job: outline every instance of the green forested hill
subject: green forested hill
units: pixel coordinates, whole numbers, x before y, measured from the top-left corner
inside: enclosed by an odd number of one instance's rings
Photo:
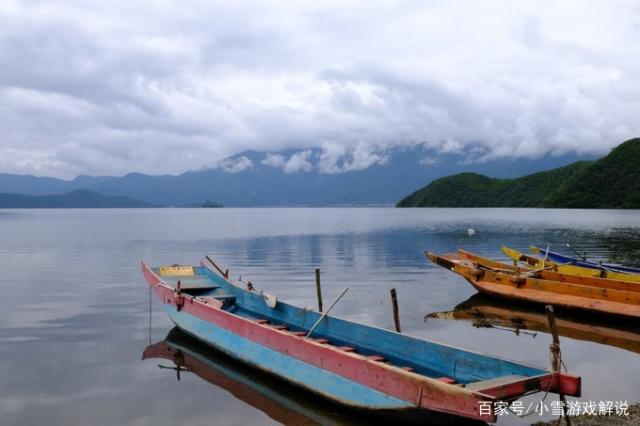
[[[540,207],[571,208],[640,208],[640,137],[625,142],[612,150],[610,154],[600,160],[592,162],[577,162],[567,166],[513,179],[494,179],[474,173],[463,173],[438,179],[400,201],[397,207]]]

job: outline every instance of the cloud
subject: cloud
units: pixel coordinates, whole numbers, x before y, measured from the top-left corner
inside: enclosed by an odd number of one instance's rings
[[[327,174],[336,174],[351,171],[363,170],[375,164],[385,164],[389,158],[375,147],[361,141],[352,146],[344,146],[335,142],[324,143],[318,164],[319,172]]]
[[[299,152],[292,155],[283,167],[283,171],[288,174],[300,172],[308,172],[312,170],[312,165],[309,159],[311,155],[311,150],[304,150],[306,151]]]
[[[250,159],[245,156],[241,156],[239,157],[226,158],[222,160],[215,164],[214,168],[220,168],[230,173],[239,173],[246,170],[253,168],[253,163]]]
[[[261,164],[277,168],[283,169],[287,163],[285,158],[283,155],[277,154],[267,153],[265,157],[261,162]]]
[[[391,146],[424,143],[436,152],[474,152],[473,158],[528,157],[569,152],[605,154],[615,144],[640,134],[640,85],[636,82],[640,71],[640,6],[634,1],[519,2],[507,8],[499,0],[478,3],[386,1],[373,8],[365,1],[308,3],[202,1],[164,2],[116,0],[98,4],[75,0],[52,2],[4,0],[0,10],[0,171],[69,177],[79,174],[174,173],[216,165],[220,159],[249,149],[263,151],[323,149],[318,166],[325,174],[355,170],[385,161],[384,151]],[[287,170],[304,171],[311,158],[296,157]],[[293,157],[284,162],[271,165],[285,169]]]

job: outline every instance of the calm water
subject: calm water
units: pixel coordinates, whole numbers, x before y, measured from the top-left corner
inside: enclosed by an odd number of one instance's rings
[[[498,258],[501,243],[524,249],[529,243],[562,245],[568,243],[596,258],[638,264],[640,255],[640,211],[616,211],[509,209],[393,209],[387,208],[295,209],[9,210],[0,210],[0,267],[3,273],[0,302],[0,420],[3,425],[53,424],[132,425],[229,425],[301,423],[304,418],[323,423],[356,421],[317,400],[225,360],[212,360],[217,367],[209,378],[215,385],[184,371],[179,382],[174,371],[157,367],[174,365],[170,360],[141,359],[146,346],[161,342],[173,327],[155,300],[151,301],[139,267],[141,258],[153,263],[195,263],[204,254],[213,255],[235,275],[239,274],[291,303],[315,308],[314,267],[322,268],[325,304],[347,285],[351,289],[335,309],[336,315],[386,328],[393,328],[388,289],[397,287],[403,332],[536,365],[549,366],[549,334],[516,334],[500,327],[477,328],[465,320],[423,320],[426,313],[450,310],[473,295],[475,291],[458,276],[424,261],[422,250],[451,251],[459,247]],[[570,370],[583,376],[584,400],[617,400],[640,401],[640,355],[632,350],[561,336],[564,359]],[[511,417],[501,417],[501,423],[527,424]],[[467,234],[468,227],[478,230],[472,237]],[[637,336],[633,329],[626,336]]]

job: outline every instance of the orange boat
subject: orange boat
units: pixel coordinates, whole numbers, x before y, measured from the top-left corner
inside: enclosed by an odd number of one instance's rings
[[[439,255],[426,251],[427,257],[433,262],[462,276],[480,292],[496,296],[566,307],[582,309],[594,312],[640,318],[640,286],[636,283],[600,278],[567,275],[551,271],[523,269],[489,260],[471,259],[469,253]]]

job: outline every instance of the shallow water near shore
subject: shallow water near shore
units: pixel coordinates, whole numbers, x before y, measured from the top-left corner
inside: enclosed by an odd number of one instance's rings
[[[0,264],[3,275],[0,302],[0,412],[3,425],[45,424],[58,425],[84,424],[225,425],[272,424],[300,418],[283,416],[265,407],[278,391],[281,406],[294,390],[284,387],[268,390],[269,378],[257,378],[262,393],[271,395],[257,404],[243,393],[184,372],[178,382],[175,371],[157,367],[173,365],[168,360],[141,359],[146,346],[162,341],[173,327],[157,301],[151,298],[140,271],[141,258],[152,264],[195,264],[206,253],[231,270],[232,279],[241,276],[291,304],[316,308],[314,268],[321,268],[325,305],[345,287],[351,288],[332,312],[337,316],[385,328],[393,329],[389,289],[397,288],[403,333],[543,367],[548,367],[550,336],[543,331],[517,334],[504,327],[474,327],[470,321],[430,319],[425,322],[425,314],[452,309],[476,293],[461,277],[427,262],[422,251],[448,252],[460,247],[489,257],[502,258],[500,244],[525,250],[530,243],[569,253],[566,243],[593,259],[638,265],[640,261],[640,210],[627,210],[317,208],[223,209],[0,210]],[[631,345],[611,344],[611,340],[590,340],[582,336],[561,336],[563,359],[571,372],[583,376],[583,401],[640,401],[640,356]],[[300,403],[310,421],[326,422],[326,406],[309,397]],[[499,417],[499,424],[526,424],[550,417],[533,415],[523,421],[509,415]],[[626,320],[623,334],[627,340],[640,333],[634,324]],[[330,416],[331,421],[349,423],[356,418]],[[589,321],[589,314],[579,314],[576,322]],[[542,395],[525,398],[526,403],[539,400]],[[607,334],[616,333],[616,325],[607,328]]]

